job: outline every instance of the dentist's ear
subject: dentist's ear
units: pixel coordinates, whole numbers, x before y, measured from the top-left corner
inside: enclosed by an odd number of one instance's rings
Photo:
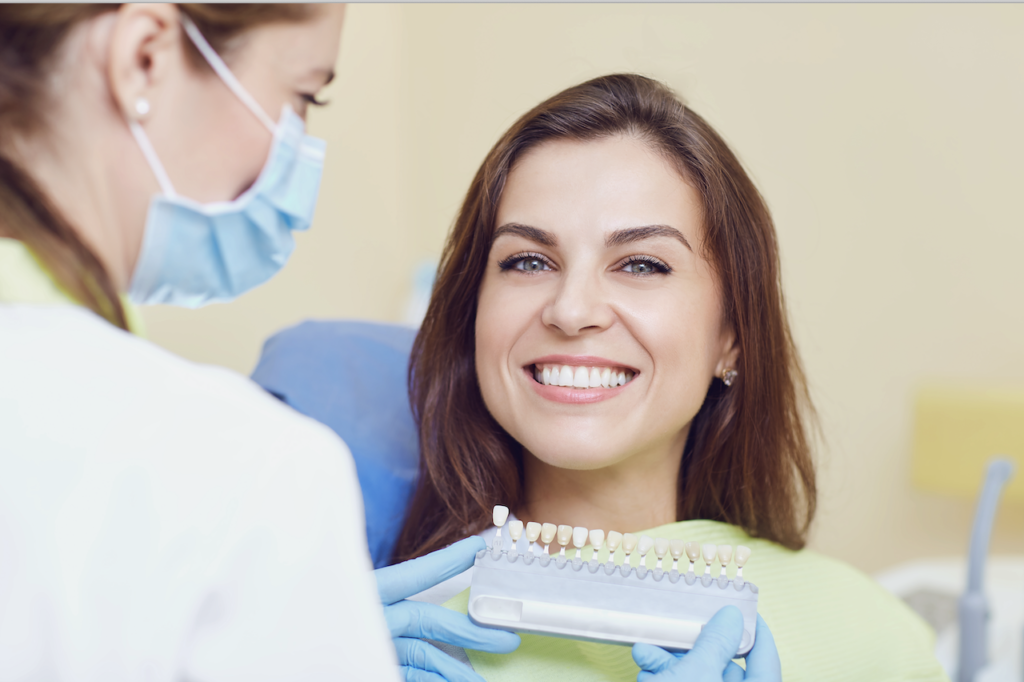
[[[110,35],[108,59],[108,76],[113,97],[119,109],[132,120],[144,120],[151,109],[160,105],[161,84],[171,75],[172,71],[185,63],[184,36],[179,19],[179,9],[174,4],[124,4],[119,9]]]

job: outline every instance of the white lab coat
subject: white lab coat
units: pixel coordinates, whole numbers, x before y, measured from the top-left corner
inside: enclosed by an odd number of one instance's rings
[[[397,663],[381,610],[367,550],[361,498],[351,457],[343,442],[326,427],[285,407],[247,379],[226,370],[193,364],[118,329],[78,306],[0,305],[0,680],[202,682],[280,680],[398,680]]]

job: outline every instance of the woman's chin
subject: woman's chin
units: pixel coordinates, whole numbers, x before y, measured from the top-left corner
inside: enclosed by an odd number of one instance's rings
[[[564,447],[554,447],[551,443],[540,445],[537,449],[526,447],[526,449],[533,458],[550,467],[572,470],[596,470],[612,466],[622,461],[623,457],[619,452],[609,452],[606,443],[601,446],[575,443]]]

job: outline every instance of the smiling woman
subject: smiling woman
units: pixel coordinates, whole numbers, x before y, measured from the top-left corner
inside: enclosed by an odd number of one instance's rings
[[[633,530],[685,519],[718,519],[793,549],[803,547],[815,506],[814,470],[802,421],[810,403],[784,311],[775,234],[767,207],[731,151],[713,129],[662,85],[640,76],[620,75],[597,79],[563,92],[527,113],[492,149],[473,182],[444,252],[432,301],[413,351],[411,392],[421,428],[423,475],[402,539],[403,556],[420,555],[484,527],[487,509],[501,501],[523,516],[554,514],[572,524]],[[602,378],[622,377],[622,385],[590,388],[590,377]],[[714,378],[728,371],[739,374],[731,388]]]
[[[785,311],[775,230],[765,202],[719,134],[663,85],[639,75],[611,75],[568,89],[526,113],[495,145],[476,174],[445,248],[430,306],[411,353],[410,393],[420,432],[421,478],[393,559],[415,558],[473,533],[487,534],[493,505],[506,505],[542,545],[567,544],[576,526],[581,549],[588,528],[632,552],[631,535],[646,531],[666,548],[699,543],[725,543],[723,567],[737,544],[754,549],[755,561],[743,550],[745,577],[759,586],[758,610],[772,628],[786,680],[943,680],[926,627],[911,611],[851,567],[803,549],[816,506],[815,474],[806,427],[814,415]],[[524,634],[520,649],[504,658],[470,651],[467,660],[489,680],[634,680],[638,670],[627,648]],[[462,575],[418,598],[441,602],[469,583]],[[466,611],[466,592],[446,604]],[[648,537],[641,556],[656,543]]]

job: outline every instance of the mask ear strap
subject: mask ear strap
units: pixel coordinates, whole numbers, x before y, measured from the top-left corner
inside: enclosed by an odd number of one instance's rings
[[[272,133],[276,132],[277,125],[266,113],[245,88],[240,83],[221,58],[213,49],[198,29],[194,22],[186,14],[180,13],[180,20],[187,35],[215,72],[233,93],[237,96],[268,129]]]
[[[164,195],[172,199],[177,196],[172,184],[149,139],[141,125],[137,121],[129,120],[128,125],[150,167],[156,178]]]

